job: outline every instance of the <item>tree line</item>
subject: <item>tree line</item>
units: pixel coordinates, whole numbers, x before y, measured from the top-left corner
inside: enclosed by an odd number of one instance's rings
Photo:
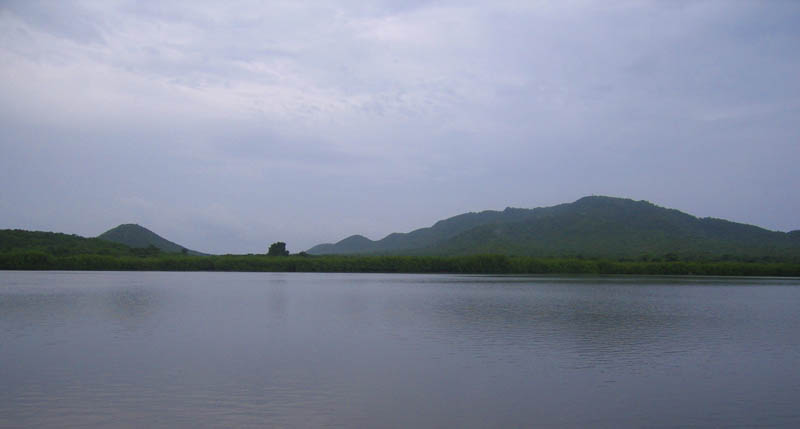
[[[182,254],[168,254],[149,251],[136,256],[104,255],[100,254],[57,255],[38,250],[4,252],[0,253],[0,270],[83,270],[158,271],[244,271],[267,272],[359,272],[382,273],[446,273],[469,274],[626,274],[649,275],[711,275],[734,276],[800,276],[800,264],[791,262],[737,261],[621,260],[567,258],[543,258],[520,256],[491,255],[449,256],[325,256],[291,255],[278,257],[267,255],[237,255],[197,256]]]

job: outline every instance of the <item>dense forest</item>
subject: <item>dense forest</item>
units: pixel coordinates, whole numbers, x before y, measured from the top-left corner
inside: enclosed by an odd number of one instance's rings
[[[124,255],[110,254],[74,254],[56,255],[42,251],[17,251],[0,253],[0,269],[11,270],[122,270],[159,271],[242,271],[285,272],[370,272],[393,273],[450,273],[473,274],[650,274],[683,275],[768,276],[800,276],[800,263],[758,261],[692,261],[659,259],[651,260],[618,260],[563,258],[539,258],[523,256],[489,255],[443,256],[289,256],[241,255],[200,256],[160,253],[151,249],[149,253]]]
[[[98,238],[87,238],[76,235],[51,232],[16,230],[0,230],[0,254],[6,255],[18,253],[41,253],[57,257],[81,255],[132,256],[139,256],[145,253],[140,249],[135,249],[126,245]]]

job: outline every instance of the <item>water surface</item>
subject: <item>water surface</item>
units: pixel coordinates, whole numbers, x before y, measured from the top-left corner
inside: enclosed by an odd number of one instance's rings
[[[756,279],[625,277],[514,277],[382,274],[35,272],[0,272],[0,426],[231,427],[264,426],[299,427],[521,427],[761,426],[800,427],[800,279]]]

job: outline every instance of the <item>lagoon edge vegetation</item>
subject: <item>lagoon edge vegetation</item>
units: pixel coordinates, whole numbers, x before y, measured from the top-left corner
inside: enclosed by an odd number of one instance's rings
[[[88,254],[57,256],[40,251],[0,253],[0,269],[7,270],[188,271],[295,272],[408,273],[503,274],[623,274],[646,275],[705,275],[728,276],[800,276],[800,263],[756,261],[669,261],[665,260],[631,261],[567,258],[539,258],[520,256],[494,255],[446,256],[298,256],[236,255],[206,256],[174,255],[153,255],[131,256]]]

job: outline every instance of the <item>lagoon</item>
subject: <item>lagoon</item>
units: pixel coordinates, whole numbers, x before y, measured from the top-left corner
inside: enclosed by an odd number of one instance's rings
[[[0,272],[0,413],[1,427],[250,427],[485,427],[800,426],[800,279],[691,277],[547,277],[381,274],[146,272],[4,272]]]

